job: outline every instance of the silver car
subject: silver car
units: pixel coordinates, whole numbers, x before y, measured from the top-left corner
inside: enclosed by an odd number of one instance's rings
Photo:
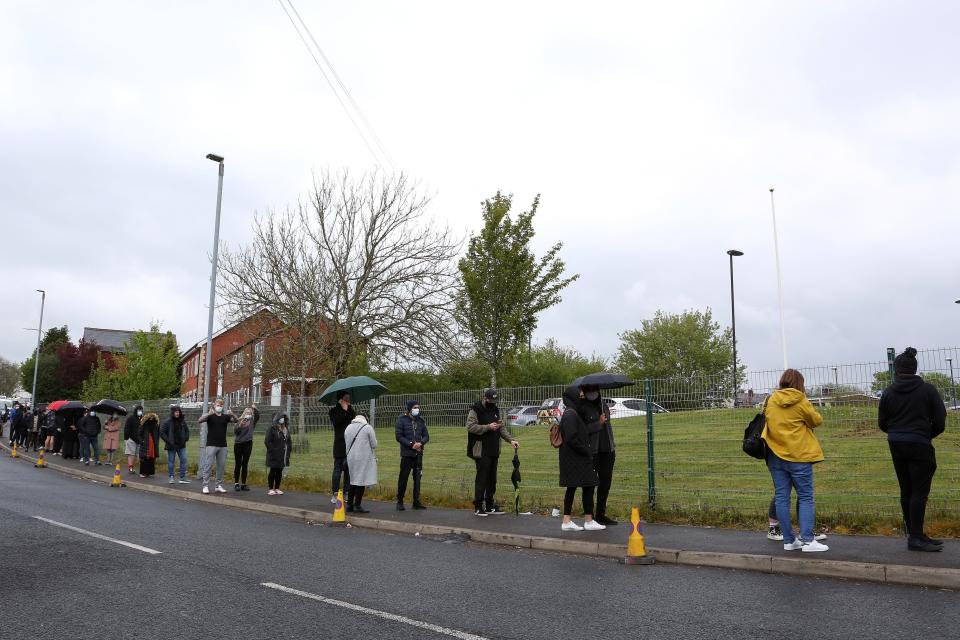
[[[509,409],[506,414],[508,426],[526,426],[535,425],[538,419],[537,416],[540,407],[535,405],[520,405]]]

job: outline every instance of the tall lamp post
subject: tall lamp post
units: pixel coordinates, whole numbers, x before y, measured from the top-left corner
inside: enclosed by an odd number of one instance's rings
[[[33,409],[36,410],[36,393],[39,359],[39,352],[42,334],[42,324],[45,302],[45,290],[36,289],[42,294],[41,305],[40,318],[37,331],[37,344],[35,356],[33,383],[31,398],[31,404]]]
[[[949,366],[951,383],[952,407],[955,410],[957,405],[956,391],[956,387],[954,381],[954,374],[952,362],[953,358],[945,358]]]
[[[733,258],[745,255],[742,251],[731,249],[727,251],[729,257],[730,277],[731,312],[732,326],[732,341],[733,373],[732,381],[733,391],[733,406],[736,407],[737,393],[737,355],[736,338],[735,315],[734,281],[733,262]]]
[[[205,158],[218,163],[218,185],[211,271],[208,313],[208,330],[206,346],[203,401],[202,410],[204,414],[208,411],[212,353],[212,340],[218,260],[219,232],[220,225],[222,193],[224,170],[224,157],[213,154],[207,154]],[[201,424],[200,440],[201,454],[201,470],[205,464],[205,456],[207,433],[207,424]]]

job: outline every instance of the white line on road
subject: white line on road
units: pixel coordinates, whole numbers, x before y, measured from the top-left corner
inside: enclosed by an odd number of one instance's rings
[[[484,637],[453,629],[448,628],[398,615],[310,593],[274,583],[261,583],[261,586],[324,603],[388,620],[405,624],[463,640],[488,640]]]
[[[153,555],[158,555],[163,552],[156,550],[132,543],[108,537],[103,535],[39,516],[33,516],[33,518],[63,528],[99,539],[111,542]]]

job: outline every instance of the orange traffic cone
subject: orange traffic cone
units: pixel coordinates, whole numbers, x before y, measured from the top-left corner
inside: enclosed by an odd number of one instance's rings
[[[45,449],[41,448],[39,452],[39,456],[34,465],[37,468],[47,468],[47,464],[45,460]]]
[[[334,526],[346,526],[346,516],[342,488],[337,493],[337,497],[336,504],[333,515],[332,524]]]
[[[631,565],[649,565],[654,564],[654,557],[647,555],[642,530],[642,525],[639,514],[639,508],[633,507],[631,515],[631,523],[632,527],[627,546],[627,554],[621,561],[622,564]]]
[[[11,456],[13,458],[18,458],[19,456],[17,449],[17,443],[14,443],[13,446]]]
[[[124,487],[127,485],[122,481],[121,470],[121,465],[118,463],[116,466],[114,475],[110,487]]]

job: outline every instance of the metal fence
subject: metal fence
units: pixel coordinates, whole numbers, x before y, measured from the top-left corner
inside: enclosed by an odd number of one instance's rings
[[[630,505],[643,503],[664,517],[717,523],[755,521],[765,516],[773,487],[763,463],[747,457],[740,449],[744,428],[767,397],[778,385],[781,370],[748,372],[736,391],[723,389],[723,378],[700,377],[687,380],[649,380],[604,394],[617,400],[613,422],[617,443],[617,459],[610,511],[625,514]],[[824,416],[824,425],[816,431],[827,460],[815,466],[817,517],[820,524],[853,527],[899,522],[898,487],[884,436],[876,427],[878,395],[891,364],[884,356],[872,362],[802,368],[808,395]],[[380,495],[386,498],[394,489],[398,458],[392,427],[410,398],[420,402],[432,439],[425,456],[424,491],[451,504],[470,501],[474,467],[466,455],[465,417],[470,405],[481,398],[482,389],[417,394],[390,394],[357,408],[371,413],[379,437]],[[328,487],[332,464],[332,436],[327,407],[314,398],[283,397],[279,405],[259,404],[262,418],[257,430],[264,430],[273,411],[288,412],[294,432],[302,421],[309,448],[295,458],[290,475],[314,479],[313,488]],[[522,424],[511,427],[521,443],[524,497],[528,508],[548,508],[561,502],[556,451],[549,446],[545,424]],[[929,506],[930,518],[956,519],[960,502],[960,411],[949,411],[947,433],[937,440],[938,469]],[[924,350],[919,353],[920,373],[935,381],[949,406],[956,406],[952,367],[957,348]],[[562,395],[563,385],[499,389],[501,409],[523,404],[535,406]],[[141,402],[147,409],[165,415],[174,398]],[[500,468],[500,487],[509,487],[510,464],[506,462]],[[200,410],[188,404],[183,411],[193,429]]]

